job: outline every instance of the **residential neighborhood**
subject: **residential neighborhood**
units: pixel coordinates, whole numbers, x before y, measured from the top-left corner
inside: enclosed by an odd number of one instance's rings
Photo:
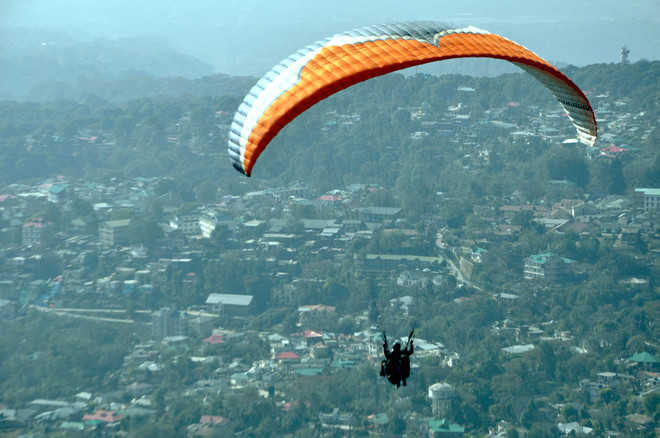
[[[538,198],[531,186],[497,194],[474,185],[469,200],[451,190],[433,191],[419,202],[414,192],[402,197],[400,180],[390,185],[354,179],[327,188],[300,179],[284,185],[258,178],[231,186],[209,182],[197,185],[186,200],[180,183],[169,176],[107,176],[96,178],[58,175],[0,185],[0,322],[5,333],[22,333],[59,323],[51,335],[72,336],[88,331],[94,342],[71,345],[72,351],[89,347],[109,367],[60,388],[34,385],[0,400],[0,436],[127,436],[156,427],[165,419],[182,423],[179,436],[257,436],[262,417],[272,417],[286,436],[388,436],[407,430],[408,436],[451,437],[555,436],[536,434],[535,423],[551,424],[556,436],[652,436],[658,433],[657,401],[660,396],[660,368],[657,344],[660,187],[588,188],[571,179],[549,179]],[[498,144],[518,148],[547,143],[580,156],[590,165],[606,167],[640,152],[634,142],[649,139],[656,123],[629,100],[599,93],[592,100],[601,131],[597,148],[578,146],[559,106],[553,110],[513,101],[485,110],[478,120],[470,111],[475,88],[465,84],[453,89],[456,99],[439,108],[428,105],[396,107],[408,130],[403,137],[414,146],[440,137],[461,173],[479,178],[501,160]],[[383,334],[404,344],[412,328],[416,330],[409,387],[398,390],[377,375],[383,355]],[[321,112],[318,135],[333,136],[366,126],[366,114],[336,109]],[[108,130],[84,128],[71,138],[50,139],[82,153],[94,147],[107,152],[120,140]],[[12,368],[62,354],[56,345],[35,349],[17,335]],[[185,113],[163,131],[169,144],[179,145],[194,113]],[[198,159],[225,163],[209,145],[195,140],[189,152]],[[219,136],[212,141],[225,144],[230,113],[220,110],[212,117]],[[334,403],[372,388],[368,408],[355,408],[356,402]],[[635,332],[620,330],[622,322],[609,314],[632,318]],[[249,428],[236,424],[240,414],[255,421]],[[74,355],[68,365],[77,372],[83,361]],[[29,136],[24,141],[34,150],[44,146]],[[598,325],[583,322],[599,314]],[[621,306],[634,302],[634,313]]]

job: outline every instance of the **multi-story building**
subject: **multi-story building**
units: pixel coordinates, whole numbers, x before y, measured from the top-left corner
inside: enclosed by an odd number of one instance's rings
[[[40,246],[42,242],[42,238],[43,234],[44,224],[41,218],[36,218],[27,222],[23,225],[22,232],[22,241],[25,246]]]
[[[186,336],[186,323],[185,316],[180,312],[166,307],[152,313],[152,338],[156,340],[161,340],[166,337],[171,336]]]
[[[190,214],[182,215],[179,219],[179,228],[183,234],[188,235],[198,235],[201,233],[200,222],[200,215],[196,214]]]
[[[660,188],[636,188],[635,190],[636,194],[642,198],[643,206],[645,211],[654,210],[660,209]]]
[[[198,226],[203,237],[210,238],[213,232],[216,228],[218,222],[216,216],[208,213],[204,213],[199,217]]]
[[[433,415],[437,418],[444,418],[448,416],[450,410],[451,402],[455,397],[455,390],[453,386],[444,382],[438,382],[428,387],[428,397],[431,402]]]
[[[115,220],[103,222],[99,228],[99,240],[104,247],[109,248],[118,245],[124,244],[128,242],[128,234],[130,223],[130,219],[123,219],[121,220]]]

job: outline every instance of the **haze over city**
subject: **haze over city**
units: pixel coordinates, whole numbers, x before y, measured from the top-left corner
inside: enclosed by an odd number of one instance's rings
[[[301,47],[332,34],[365,25],[412,20],[428,20],[481,27],[517,41],[556,62],[581,66],[593,63],[617,62],[620,46],[627,45],[631,50],[631,60],[660,58],[660,4],[654,0],[621,1],[611,0],[591,0],[568,2],[563,0],[533,1],[504,0],[495,2],[478,0],[458,1],[360,1],[310,2],[302,0],[267,2],[256,0],[198,1],[154,0],[136,2],[125,0],[107,0],[99,3],[82,0],[7,0],[2,7],[0,21],[2,30],[16,27],[64,31],[75,39],[151,37],[161,38],[174,48],[211,65],[215,72],[236,75],[260,75],[278,61]]]

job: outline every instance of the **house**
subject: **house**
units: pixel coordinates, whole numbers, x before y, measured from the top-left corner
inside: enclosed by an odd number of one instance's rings
[[[309,346],[319,343],[323,342],[323,334],[319,332],[312,330],[306,330],[302,333],[305,339],[306,344]]]
[[[206,304],[211,310],[217,313],[232,316],[244,316],[249,314],[254,308],[254,301],[252,295],[226,294],[212,293],[207,297]]]
[[[654,355],[647,352],[643,352],[641,353],[637,353],[630,357],[626,359],[627,362],[636,364],[642,367],[647,370],[652,370],[658,365],[659,361]]]
[[[292,351],[283,351],[275,355],[275,359],[276,359],[279,365],[283,366],[285,370],[290,370],[293,365],[300,363],[301,359],[300,355]]]

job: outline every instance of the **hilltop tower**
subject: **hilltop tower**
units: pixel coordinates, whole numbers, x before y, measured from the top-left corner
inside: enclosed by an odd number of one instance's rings
[[[629,56],[630,50],[624,45],[621,49],[620,59],[620,63],[623,64],[629,64]]]

